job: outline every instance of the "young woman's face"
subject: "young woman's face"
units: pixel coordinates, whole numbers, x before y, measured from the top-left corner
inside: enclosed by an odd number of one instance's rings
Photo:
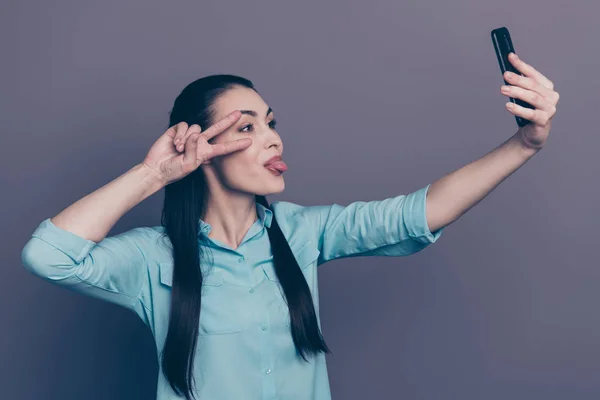
[[[220,134],[211,139],[208,143],[221,143],[247,137],[252,139],[252,143],[249,147],[221,156],[212,157],[210,164],[202,164],[210,186],[210,176],[214,176],[226,189],[238,191],[256,195],[267,195],[282,192],[285,187],[283,174],[276,175],[264,166],[265,162],[272,157],[283,153],[283,145],[280,137],[274,128],[274,114],[258,93],[245,87],[236,86],[219,97],[214,104],[216,112],[214,123],[236,110],[255,112],[256,116],[249,114],[243,114],[236,123]],[[208,126],[201,129],[206,130]]]

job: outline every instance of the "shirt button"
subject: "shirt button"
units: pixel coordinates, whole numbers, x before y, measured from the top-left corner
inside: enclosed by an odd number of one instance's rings
[[[261,327],[262,331],[266,331],[267,330],[267,326],[263,324]]]
[[[271,369],[270,368],[265,371],[267,373],[265,374],[270,374],[271,373]]]
[[[253,293],[254,292],[254,288],[250,288],[249,291],[249,293]]]
[[[243,257],[239,257],[241,258],[238,258],[238,263],[242,263],[243,261]]]

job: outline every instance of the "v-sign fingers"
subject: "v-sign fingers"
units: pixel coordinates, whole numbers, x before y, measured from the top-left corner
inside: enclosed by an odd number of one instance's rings
[[[208,142],[212,138],[223,132],[236,122],[242,115],[238,110],[236,110],[220,120],[216,123],[209,127],[206,131],[202,132],[200,126],[196,124],[193,125],[188,128],[184,135],[177,134],[174,142],[177,150],[181,152],[184,151],[189,137],[194,133],[201,133],[203,138]],[[182,122],[184,126],[188,125]]]
[[[212,152],[209,157],[205,155],[206,159],[209,159],[214,157],[223,155],[237,151],[242,150],[250,146],[253,142],[251,138],[242,138],[236,140],[220,143],[210,145],[212,148]]]

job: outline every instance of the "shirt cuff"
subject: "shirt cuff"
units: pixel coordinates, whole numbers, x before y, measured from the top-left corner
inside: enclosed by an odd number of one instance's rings
[[[418,241],[424,243],[434,243],[441,235],[445,227],[443,227],[434,232],[431,232],[427,223],[426,206],[426,196],[431,183],[425,187],[407,195],[403,208],[403,221],[410,237]]]
[[[63,229],[51,222],[51,218],[44,219],[33,233],[32,236],[43,240],[68,256],[77,263],[81,262],[90,251],[97,243],[91,240],[86,239],[71,232]]]

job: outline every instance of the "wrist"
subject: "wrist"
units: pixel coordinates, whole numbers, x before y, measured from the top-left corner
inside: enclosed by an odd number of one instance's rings
[[[134,167],[140,174],[140,180],[147,182],[151,189],[153,193],[163,188],[167,184],[162,174],[144,162],[141,162]]]
[[[519,129],[514,136],[524,148],[529,149],[533,151],[537,151],[542,149],[544,146],[544,144],[536,144],[532,143],[528,140],[527,139],[524,134],[524,129]]]
[[[519,148],[526,157],[530,157],[534,155],[544,147],[542,146],[536,146],[530,143],[524,138],[521,130],[518,130],[512,138],[512,142]]]

